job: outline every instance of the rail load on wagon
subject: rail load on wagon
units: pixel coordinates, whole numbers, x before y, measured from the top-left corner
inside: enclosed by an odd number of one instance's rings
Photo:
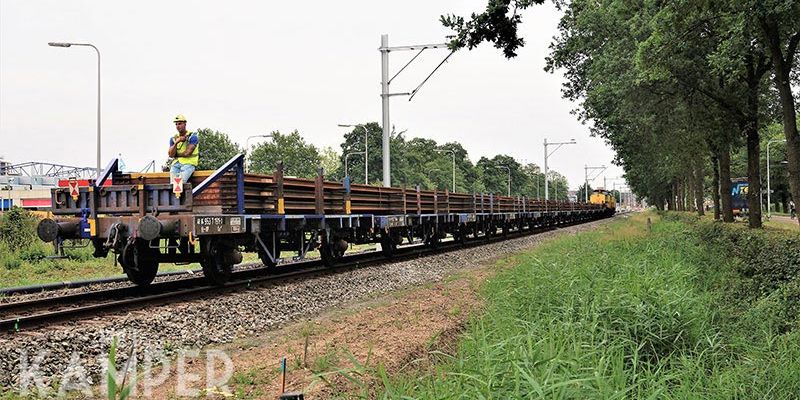
[[[112,251],[131,281],[138,285],[148,285],[157,274],[159,264],[199,262],[208,281],[223,285],[228,279],[234,265],[242,261],[242,252],[255,252],[268,268],[274,268],[284,252],[297,252],[296,259],[302,259],[311,251],[318,250],[325,265],[337,264],[351,244],[379,243],[384,254],[390,258],[399,245],[414,241],[434,247],[448,235],[457,241],[542,227],[598,219],[608,216],[606,206],[597,204],[538,200],[527,197],[441,191],[351,184],[347,177],[341,182],[325,181],[321,168],[315,180],[285,177],[280,163],[272,175],[244,173],[244,156],[239,154],[215,171],[196,171],[189,181],[178,185],[170,183],[168,173],[121,173],[114,159],[89,187],[52,189],[52,211],[55,218],[42,220],[38,227],[38,235],[44,242],[53,242],[59,250],[67,240],[90,240],[95,257],[105,257]]]

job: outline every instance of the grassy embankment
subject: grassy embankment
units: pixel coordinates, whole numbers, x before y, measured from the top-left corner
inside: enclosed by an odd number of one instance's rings
[[[439,398],[791,398],[800,393],[800,331],[796,331],[800,282],[778,265],[792,258],[784,254],[772,257],[778,271],[770,269],[770,260],[754,266],[739,258],[748,254],[760,254],[755,245],[768,246],[773,239],[765,232],[715,232],[721,224],[706,223],[701,229],[686,222],[663,220],[649,214],[655,220],[649,233],[643,215],[614,223],[602,229],[556,240],[516,258],[518,266],[502,272],[483,288],[489,307],[469,325],[454,356],[440,355],[440,362],[427,370],[384,380],[386,398]],[[741,250],[732,251],[731,240],[740,240]]]

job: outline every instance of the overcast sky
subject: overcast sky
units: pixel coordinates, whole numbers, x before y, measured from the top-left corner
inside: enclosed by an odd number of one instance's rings
[[[278,130],[285,133],[297,129],[309,142],[338,149],[345,129],[336,124],[381,121],[379,35],[388,33],[390,46],[443,42],[448,32],[438,21],[441,13],[467,14],[485,8],[485,0],[443,1],[313,1],[309,2],[197,1],[55,1],[1,0],[0,5],[0,155],[10,162],[41,161],[84,166],[95,166],[96,106],[96,55],[90,47],[57,48],[46,45],[52,41],[89,42],[99,47],[102,55],[102,164],[120,153],[130,169],[139,170],[152,160],[163,162],[174,127],[172,119],[177,112],[187,115],[189,129],[207,127],[223,131],[243,145],[248,136]],[[404,96],[391,98],[391,123],[410,137],[427,137],[439,142],[458,141],[467,149],[473,161],[500,153],[543,165],[543,141],[577,140],[578,144],[564,147],[548,160],[551,167],[566,175],[573,189],[583,182],[584,165],[609,165],[608,178],[621,176],[621,168],[610,165],[614,152],[569,113],[576,105],[561,98],[562,75],[543,72],[544,61],[560,15],[551,4],[525,10],[520,32],[528,42],[515,59],[507,60],[488,43],[472,51],[458,51],[409,102]],[[428,50],[392,83],[391,92],[410,92],[447,54],[446,50]],[[414,53],[390,53],[391,75],[401,67]]]

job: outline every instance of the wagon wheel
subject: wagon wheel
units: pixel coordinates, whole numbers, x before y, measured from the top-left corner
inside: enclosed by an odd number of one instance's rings
[[[130,281],[139,286],[147,286],[152,282],[157,274],[158,268],[158,255],[156,250],[150,248],[148,242],[141,240],[137,240],[133,242],[126,244],[122,253],[117,257]]]
[[[403,236],[385,231],[381,233],[381,239],[380,243],[382,252],[385,257],[390,258],[395,254],[398,243],[402,241],[402,237]]]
[[[490,239],[497,235],[497,230],[496,225],[492,224],[487,227],[485,231],[484,236],[487,241],[492,240]]]
[[[427,234],[425,238],[425,245],[430,247],[434,249],[438,248],[440,240],[438,233],[435,229],[431,229]]]
[[[465,245],[467,240],[468,230],[468,229],[465,225],[461,225],[456,231],[454,235],[454,239],[461,245]]]
[[[336,245],[337,241],[330,241],[323,237],[320,247],[320,255],[324,265],[330,268],[340,262],[344,255],[346,248],[342,249],[341,246]]]
[[[223,285],[229,280],[232,272],[232,268],[234,263],[230,261],[230,257],[226,257],[227,253],[234,250],[225,245],[220,241],[214,241],[210,240],[206,242],[201,242],[203,257],[201,261],[201,266],[205,277],[208,282],[213,285]]]

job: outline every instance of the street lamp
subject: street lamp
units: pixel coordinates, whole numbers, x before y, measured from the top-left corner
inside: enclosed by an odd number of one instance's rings
[[[245,151],[247,152],[248,156],[248,161],[246,164],[246,170],[249,170],[250,158],[250,149],[249,142],[251,138],[273,138],[273,134],[271,133],[269,134],[253,135],[248,137],[246,140],[246,147]]]
[[[365,130],[364,139],[364,146],[365,168],[365,184],[369,184],[368,177],[368,131],[366,126],[362,124],[338,124],[339,127],[361,127]]]
[[[511,174],[510,168],[508,166],[504,165],[497,165],[496,168],[504,168],[506,169],[508,174],[507,183],[507,196],[510,197]]]
[[[362,151],[358,151],[360,152],[351,152],[346,154],[345,157],[345,176],[349,176],[348,173],[348,162],[349,156],[353,155],[357,155],[364,154],[366,157],[366,153]]]
[[[453,150],[449,149],[435,149],[436,152],[443,153],[447,153],[447,152],[451,153],[452,157],[452,192],[454,193],[456,190],[456,185],[455,187],[456,182],[455,167],[455,153]]]
[[[589,166],[585,164],[585,184],[584,188],[585,196],[585,202],[588,202],[588,184],[590,180],[588,174],[588,170],[600,170],[595,176],[590,179],[593,181],[607,168],[604,165],[600,166]]]
[[[91,47],[97,52],[97,125],[96,156],[97,158],[96,163],[97,179],[100,179],[101,169],[101,98],[100,61],[100,53],[96,46],[88,43],[78,43],[56,42],[49,42],[48,45],[54,47],[61,47],[65,48],[73,46],[82,46]]]
[[[545,196],[545,200],[549,200],[548,183],[547,175],[548,171],[548,165],[547,161],[550,156],[562,146],[568,144],[576,144],[576,140],[572,139],[568,142],[558,142],[548,143],[546,138],[544,140],[544,166]],[[553,145],[557,146],[552,151],[548,153],[548,146],[553,146]]]
[[[770,144],[774,142],[786,142],[786,139],[775,139],[767,141],[767,149],[766,153],[767,159],[767,197],[768,203],[767,218],[771,218],[771,206],[772,208],[771,199],[770,174]]]

